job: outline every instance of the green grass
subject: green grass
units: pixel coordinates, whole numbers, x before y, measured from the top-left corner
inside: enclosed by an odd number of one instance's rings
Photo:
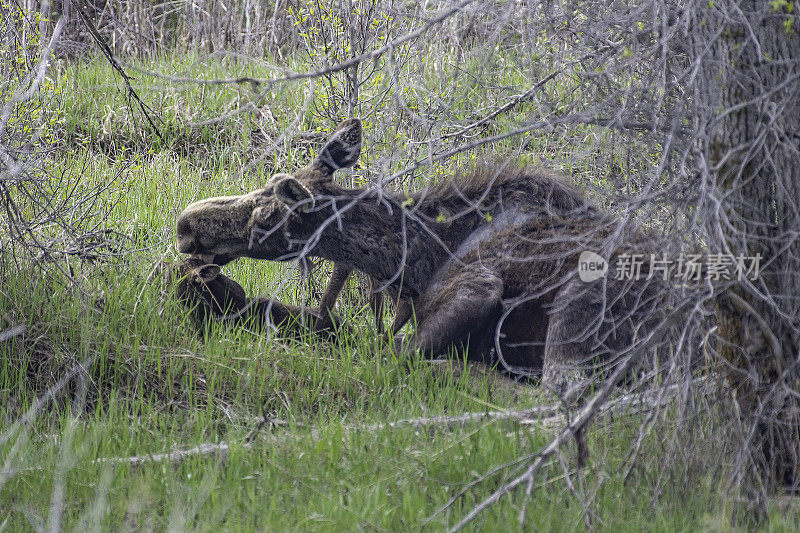
[[[309,336],[296,340],[271,337],[259,331],[216,324],[198,329],[161,279],[160,262],[175,260],[174,221],[184,206],[200,198],[255,189],[273,172],[297,168],[313,156],[313,146],[286,139],[267,153],[265,147],[296,120],[307,83],[278,85],[258,110],[215,125],[194,126],[250,99],[249,87],[163,84],[139,74],[134,85],[151,108],[158,111],[164,143],[155,138],[120,91],[121,84],[103,60],[60,65],[54,74],[60,102],[59,150],[49,161],[50,169],[65,180],[53,184],[53,196],[71,202],[70,190],[91,193],[96,203],[84,224],[115,232],[113,240],[138,252],[95,262],[60,256],[45,259],[81,281],[79,289],[55,270],[22,270],[6,255],[0,255],[0,332],[20,322],[28,327],[26,334],[0,344],[0,532],[38,528],[57,517],[68,530],[164,529],[297,531],[416,530],[452,497],[467,489],[449,508],[434,516],[428,528],[435,531],[454,525],[512,474],[512,466],[469,488],[469,484],[498,466],[536,452],[552,435],[553,428],[492,421],[459,426],[377,428],[377,424],[416,417],[526,408],[553,401],[535,386],[501,384],[492,378],[460,371],[459,362],[444,371],[419,362],[398,361],[380,343],[355,286],[339,306],[353,329],[333,343]],[[620,467],[639,420],[623,417],[590,433],[591,466],[577,489],[595,497],[593,525],[612,530],[655,530],[725,529],[732,511],[716,485],[701,474],[696,486],[668,486],[656,497],[646,489],[649,477],[660,478],[659,464],[647,466],[632,485],[623,483]],[[571,530],[584,527],[584,509],[561,478],[563,471],[557,463],[544,470],[530,499],[518,490],[481,515],[470,528],[488,530]],[[538,136],[520,153],[518,140],[492,149],[531,162],[551,160],[566,168],[587,170],[588,178],[602,184],[609,169],[596,169],[591,161],[608,141],[593,129],[578,129],[572,137]],[[313,300],[291,266],[242,260],[224,268],[250,294],[272,294],[293,304]],[[398,156],[389,166],[401,169],[416,152],[405,145],[418,132],[373,118],[367,125],[367,147],[356,179],[376,176],[372,163],[389,153]],[[274,72],[266,62],[213,62],[199,57],[170,56],[141,66],[171,74],[268,77]],[[417,107],[427,105],[422,96],[453,99],[448,116],[463,119],[492,103],[471,84],[449,96],[430,90],[453,73],[446,68],[419,76],[420,95],[408,94]],[[92,360],[83,403],[79,385],[73,383],[25,427],[14,424],[61,375],[88,357]],[[113,465],[102,458],[139,456],[223,441],[231,444],[229,453],[195,456],[177,464],[167,461]],[[297,131],[332,128],[310,108],[300,115]],[[523,85],[523,75],[511,60],[498,78],[505,86]],[[798,518],[796,511],[777,517],[770,526],[791,528]],[[659,438],[653,434],[644,445],[656,450]],[[521,525],[516,518],[523,507],[528,521]],[[280,422],[260,427],[261,416]],[[563,153],[580,154],[567,162]],[[565,461],[575,464],[570,448]]]

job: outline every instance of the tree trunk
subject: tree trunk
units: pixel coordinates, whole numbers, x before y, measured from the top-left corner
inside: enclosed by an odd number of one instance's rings
[[[740,483],[762,495],[784,484],[797,488],[800,459],[799,373],[800,343],[800,24],[790,15],[797,12],[797,4],[761,0],[697,1],[691,8],[692,47],[697,75],[692,84],[692,103],[695,107],[698,163],[706,178],[715,181],[721,202],[716,219],[707,221],[712,251],[748,257],[760,256],[760,271],[756,279],[735,280],[718,296],[719,336],[718,348],[729,383],[734,387],[742,430],[741,461],[736,466]]]

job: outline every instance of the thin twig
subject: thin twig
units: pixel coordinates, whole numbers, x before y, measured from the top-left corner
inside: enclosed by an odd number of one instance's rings
[[[151,116],[152,111],[148,107],[140,98],[130,83],[131,79],[116,59],[111,49],[99,33],[90,19],[85,13],[82,7],[77,0],[70,0],[78,13],[83,22],[93,39],[106,57],[111,65],[118,73],[122,78],[126,86],[129,98],[133,98],[137,103],[142,113],[157,136],[163,143],[164,139]]]

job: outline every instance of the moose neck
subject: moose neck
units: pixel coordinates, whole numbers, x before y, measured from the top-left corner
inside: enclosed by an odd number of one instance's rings
[[[397,198],[388,196],[378,197],[376,193],[366,193],[362,190],[340,190],[335,194],[325,195],[313,217],[306,217],[303,234],[313,243],[309,254],[357,269],[380,281],[402,289],[403,293],[413,298],[422,292],[436,270],[458,244],[458,237],[452,234],[448,225],[421,221],[418,215],[404,206]]]

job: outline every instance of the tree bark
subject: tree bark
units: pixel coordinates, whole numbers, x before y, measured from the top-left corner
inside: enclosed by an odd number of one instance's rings
[[[715,218],[707,220],[712,252],[762,258],[757,279],[734,280],[718,297],[719,341],[717,348],[729,381],[735,391],[741,432],[739,480],[762,495],[782,485],[797,487],[800,461],[800,432],[798,370],[800,351],[800,102],[800,24],[790,17],[800,5],[760,0],[713,1],[699,0],[690,7],[693,57],[697,75],[692,84],[692,104],[695,108],[698,164],[706,178],[715,183],[721,202]]]

